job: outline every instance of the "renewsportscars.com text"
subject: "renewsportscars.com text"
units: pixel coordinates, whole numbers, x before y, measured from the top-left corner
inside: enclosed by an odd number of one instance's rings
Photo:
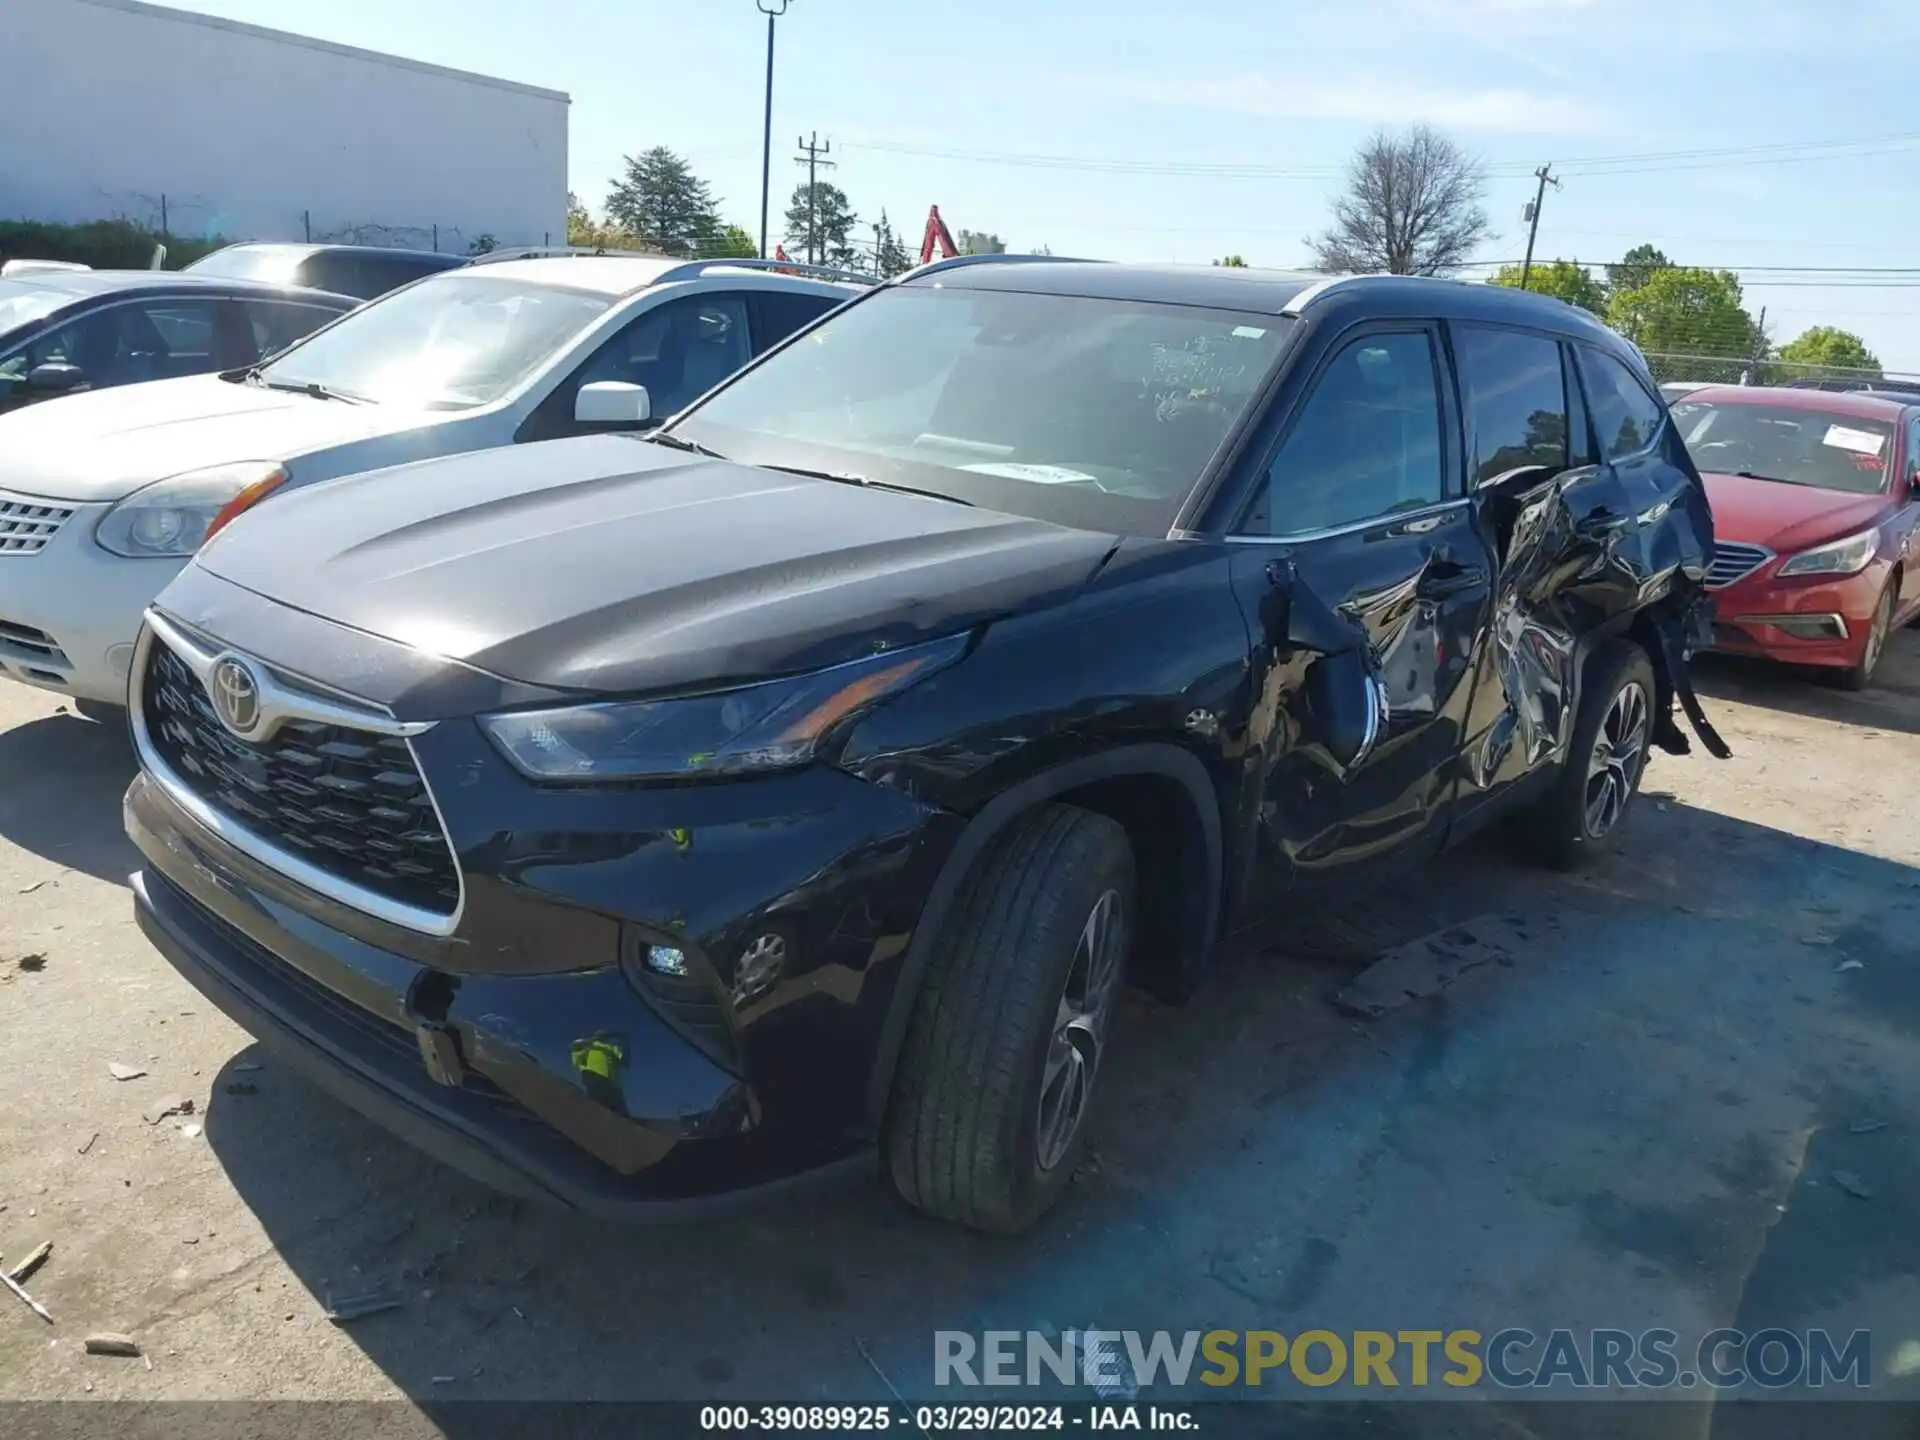
[[[1872,1380],[1871,1333],[1858,1329],[1841,1338],[1824,1331],[1712,1329],[1687,1346],[1673,1330],[1555,1329],[1542,1334],[1512,1327],[1486,1334],[1476,1330],[1232,1331],[937,1331],[934,1338],[934,1382],[943,1387],[1013,1387],[1058,1384],[1089,1386],[1104,1395],[1161,1385],[1176,1387],[1349,1386],[1599,1390],[1869,1386]]]

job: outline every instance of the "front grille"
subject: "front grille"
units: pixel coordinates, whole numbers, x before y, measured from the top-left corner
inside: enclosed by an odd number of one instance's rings
[[[1716,540],[1707,573],[1706,583],[1709,588],[1723,588],[1745,577],[1772,558],[1772,552],[1759,546]]]
[[[72,508],[50,504],[27,497],[0,491],[0,557],[39,553],[74,512]]]
[[[31,664],[47,664],[66,668],[70,662],[52,636],[42,630],[0,618],[0,653]]]
[[[233,735],[218,720],[200,680],[182,659],[156,638],[152,644],[143,686],[143,716],[150,744],[176,778],[216,811],[272,845],[352,886],[420,910],[451,916],[458,906],[459,884],[452,854],[411,750],[403,738],[305,720],[285,720],[269,740],[255,745]]]

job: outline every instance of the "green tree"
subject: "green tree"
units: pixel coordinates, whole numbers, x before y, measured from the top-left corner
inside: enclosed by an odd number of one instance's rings
[[[809,260],[819,263],[850,265],[859,261],[859,252],[852,237],[858,219],[844,191],[829,182],[819,181],[812,187],[811,204],[808,184],[804,182],[796,187],[785,217],[785,238],[790,245],[804,247]]]
[[[758,258],[758,244],[753,236],[742,227],[728,224],[721,227],[701,250],[701,258]]]
[[[715,245],[722,228],[715,201],[707,184],[695,175],[685,160],[666,147],[655,147],[637,156],[626,157],[624,175],[611,187],[605,207],[608,220],[638,238],[643,246],[671,255],[691,258],[705,253]]]
[[[583,203],[569,192],[567,215],[567,245],[575,247],[611,250],[629,250],[642,248],[639,238],[614,223],[596,221]]]
[[[1653,270],[1643,284],[1631,289],[1613,291],[1608,305],[1606,321],[1646,352],[1736,358],[1757,358],[1765,352],[1765,339],[1744,306],[1739,281],[1732,272],[1680,267]]]
[[[1600,316],[1606,314],[1608,299],[1606,290],[1585,267],[1569,261],[1557,260],[1533,266],[1525,287],[1531,291],[1552,296]],[[1490,283],[1511,288],[1520,288],[1523,266],[1509,265],[1501,268]]]
[[[1779,349],[1778,360],[1787,366],[1816,368],[1828,367],[1870,372],[1870,378],[1882,378],[1882,365],[1857,335],[1832,327],[1816,325]]]
[[[1657,271],[1672,267],[1672,263],[1664,253],[1650,244],[1643,244],[1628,250],[1619,263],[1607,267],[1607,286],[1610,292],[1616,293],[1637,289],[1646,284]]]
[[[874,227],[875,239],[875,268],[882,277],[887,278],[903,273],[914,266],[915,262],[884,210]]]
[[[1237,253],[1231,253],[1212,262],[1215,267],[1236,268],[1248,268],[1248,263],[1243,256]]]

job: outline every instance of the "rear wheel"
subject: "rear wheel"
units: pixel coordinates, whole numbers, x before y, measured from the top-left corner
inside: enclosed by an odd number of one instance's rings
[[[1614,843],[1644,774],[1652,732],[1656,680],[1647,654],[1630,641],[1615,641],[1589,659],[1582,700],[1568,757],[1553,789],[1537,803],[1524,826],[1535,852],[1555,867],[1564,868]]]
[[[1871,685],[1892,626],[1892,619],[1896,604],[1895,586],[1890,583],[1881,594],[1868,629],[1861,660],[1853,666],[1838,673],[1838,682],[1843,688],[1854,691],[1865,690]]]
[[[1024,817],[990,847],[961,888],[918,998],[891,1099],[884,1144],[893,1184],[909,1203],[931,1215],[991,1233],[1014,1233],[1029,1227],[1055,1202],[1072,1176],[1121,993],[1133,923],[1135,881],[1132,851],[1124,829],[1108,817],[1067,805],[1047,805]]]

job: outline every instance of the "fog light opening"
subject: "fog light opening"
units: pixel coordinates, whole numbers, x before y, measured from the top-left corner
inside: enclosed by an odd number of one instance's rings
[[[654,973],[674,978],[686,978],[690,973],[687,957],[681,949],[659,945],[651,945],[647,948],[645,960],[646,968]]]

